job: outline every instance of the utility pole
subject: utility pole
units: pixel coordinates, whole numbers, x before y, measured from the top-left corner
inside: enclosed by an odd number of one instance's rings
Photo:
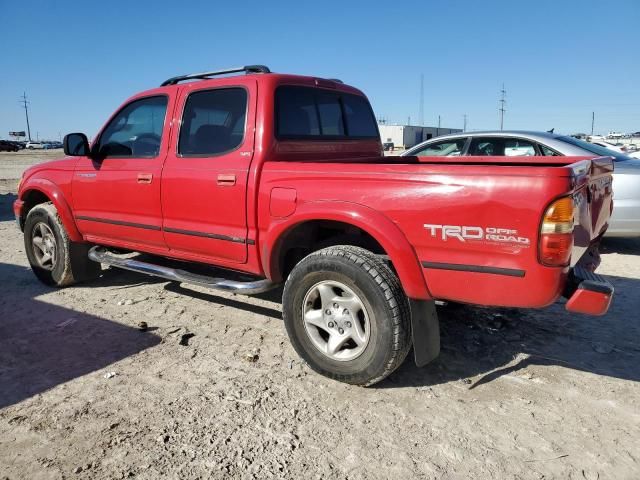
[[[439,136],[439,132],[441,125],[441,117],[442,116],[438,115],[438,125],[437,129],[436,136]]]
[[[500,92],[501,96],[499,101],[500,107],[499,106],[500,120],[500,130],[503,130],[504,120],[504,115],[506,111],[506,92],[505,87],[503,82],[502,88]]]
[[[424,76],[425,75],[421,74],[420,93],[419,115],[419,124],[420,126],[424,126]]]
[[[594,134],[594,126],[595,116],[595,112],[592,112],[592,116],[591,131],[591,136],[595,135]]]
[[[23,95],[19,101],[20,104],[22,104],[25,110],[26,120],[27,126],[28,140],[31,141],[30,127],[29,123],[28,110],[28,106],[29,102],[27,100],[26,92],[23,92]]]
[[[409,115],[408,120],[408,121],[407,125],[410,126],[411,126],[411,118]]]
[[[464,114],[463,116],[464,120],[463,127],[463,132],[466,132],[467,126],[467,114]]]

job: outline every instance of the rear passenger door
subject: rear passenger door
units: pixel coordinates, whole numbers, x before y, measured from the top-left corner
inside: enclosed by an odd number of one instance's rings
[[[215,88],[203,88],[200,83],[186,84],[182,88],[175,121],[179,124],[172,142],[172,147],[165,163],[162,179],[162,192],[163,228],[166,242],[170,250],[200,261],[230,265],[247,262],[247,178],[253,155],[254,139],[256,82],[245,79],[239,85],[237,79],[231,78],[225,81],[218,80]]]

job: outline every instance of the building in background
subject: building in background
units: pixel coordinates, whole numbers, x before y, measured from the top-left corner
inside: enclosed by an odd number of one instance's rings
[[[445,134],[462,132],[462,129],[430,127],[407,125],[400,125],[378,124],[381,139],[384,144],[388,144],[393,143],[394,148],[398,148],[407,149],[432,138]]]

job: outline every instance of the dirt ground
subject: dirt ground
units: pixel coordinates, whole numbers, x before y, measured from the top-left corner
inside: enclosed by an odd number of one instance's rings
[[[419,370],[409,359],[393,376],[372,388],[353,387],[325,379],[309,370],[290,347],[281,318],[280,291],[253,298],[215,293],[122,271],[106,270],[99,280],[58,291],[39,284],[28,268],[21,236],[9,208],[15,197],[15,180],[26,165],[53,154],[0,154],[0,241],[0,479],[248,478],[400,479],[404,478],[640,479],[640,240],[607,240],[600,272],[609,276],[617,291],[610,313],[603,318],[568,314],[561,304],[537,311],[445,307],[439,310],[442,328],[442,355],[430,365]],[[147,333],[136,329],[141,320],[149,324]]]

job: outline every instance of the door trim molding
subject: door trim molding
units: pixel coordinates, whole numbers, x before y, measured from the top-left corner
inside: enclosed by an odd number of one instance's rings
[[[100,218],[87,216],[75,216],[76,220],[90,221],[100,223],[112,224],[114,225],[131,227],[177,234],[194,236],[238,243],[251,245],[255,245],[255,239],[247,239],[220,234],[178,229],[168,227],[162,228],[157,226],[145,224]]]
[[[224,235],[220,234],[178,229],[167,227],[163,228],[163,232],[170,233],[179,234],[192,236],[208,238],[233,242],[236,243],[247,243],[247,240],[243,238]]]
[[[162,230],[162,227],[152,225],[116,220],[85,216],[75,216],[76,220],[81,220],[94,222],[111,224],[121,226],[125,226],[144,229],[158,231]]]

